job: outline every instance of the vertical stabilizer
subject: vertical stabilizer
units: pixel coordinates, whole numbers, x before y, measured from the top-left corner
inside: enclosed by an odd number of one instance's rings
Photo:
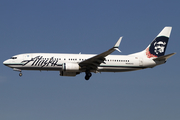
[[[170,35],[172,28],[173,27],[164,27],[164,28],[157,36],[152,42],[146,49],[146,56],[149,58],[154,58],[162,56],[165,54],[166,49]]]

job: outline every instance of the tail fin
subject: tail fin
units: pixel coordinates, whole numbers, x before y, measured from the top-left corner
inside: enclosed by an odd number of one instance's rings
[[[164,27],[164,28],[157,36],[152,42],[146,49],[146,56],[149,58],[155,57],[156,58],[162,56],[164,56],[168,42],[172,28],[173,27]]]

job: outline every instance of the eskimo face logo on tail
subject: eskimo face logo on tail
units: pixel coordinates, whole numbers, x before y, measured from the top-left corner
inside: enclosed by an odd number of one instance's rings
[[[167,46],[168,40],[170,38],[163,36],[159,37],[157,37],[150,45],[150,47],[146,49],[146,54],[148,58],[155,57],[159,57],[164,55],[165,53],[165,51]]]
[[[156,54],[163,53],[165,48],[166,42],[158,41],[160,42],[155,42],[154,45],[154,51]]]

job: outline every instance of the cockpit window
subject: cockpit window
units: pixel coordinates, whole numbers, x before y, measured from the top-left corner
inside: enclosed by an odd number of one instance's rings
[[[17,59],[17,57],[11,57],[11,59]]]

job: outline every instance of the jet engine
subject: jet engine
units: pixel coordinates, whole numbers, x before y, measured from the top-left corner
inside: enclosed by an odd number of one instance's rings
[[[62,71],[72,72],[75,71],[75,72],[79,71],[80,67],[77,63],[63,63],[62,67]]]

